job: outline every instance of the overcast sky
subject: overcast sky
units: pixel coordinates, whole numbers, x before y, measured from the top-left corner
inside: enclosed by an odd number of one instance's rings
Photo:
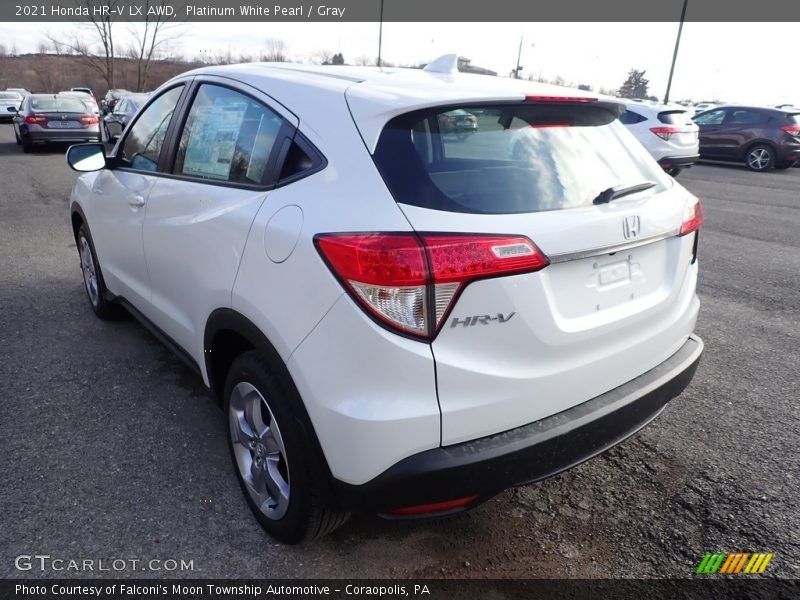
[[[383,59],[396,63],[424,63],[441,54],[453,52],[471,59],[473,63],[507,75],[516,65],[519,42],[523,40],[521,64],[524,78],[531,74],[551,79],[558,76],[576,85],[582,83],[613,89],[620,87],[630,69],[646,69],[651,94],[664,97],[678,23],[385,23],[383,27]],[[800,84],[795,76],[797,68],[787,66],[796,62],[797,23],[694,23],[685,23],[671,94],[673,100],[690,99],[696,101],[716,99],[755,104],[800,103]],[[284,40],[290,57],[298,62],[311,61],[318,50],[341,52],[349,63],[362,56],[377,57],[378,23],[252,23],[190,23],[176,50],[187,58],[197,58],[201,51],[258,54],[268,37]],[[46,29],[58,35],[77,27],[73,24],[22,24],[0,23],[0,40],[8,46],[15,45],[20,53],[36,51]],[[124,36],[129,25],[117,24],[118,36]]]

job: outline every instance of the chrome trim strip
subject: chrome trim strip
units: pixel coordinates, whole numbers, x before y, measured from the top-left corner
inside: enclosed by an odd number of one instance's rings
[[[680,234],[680,227],[666,233],[630,242],[567,253],[548,255],[551,264],[564,262],[615,253],[654,243]]]

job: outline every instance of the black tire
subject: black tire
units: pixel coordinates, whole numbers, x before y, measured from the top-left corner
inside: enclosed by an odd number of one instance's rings
[[[671,168],[666,170],[667,173],[674,178],[675,178],[681,173],[683,169],[679,168],[675,167],[677,168]]]
[[[15,130],[15,136],[16,144],[18,145],[22,145],[22,142],[20,138],[18,133],[16,132],[16,128]]]
[[[794,164],[794,162],[782,162],[784,163],[780,163],[776,164],[774,168],[778,170],[785,170],[791,168]]]
[[[775,165],[775,151],[768,145],[760,144],[749,148],[745,154],[745,164],[749,170],[759,172],[765,172],[771,170]]]
[[[89,229],[85,224],[81,224],[76,233],[76,243],[78,250],[81,270],[84,281],[84,287],[92,310],[98,317],[104,320],[114,320],[124,316],[124,309],[108,300],[109,295],[102,274]],[[90,267],[88,257],[91,257],[91,266],[95,278],[93,285],[88,271]],[[88,250],[88,256],[84,254]]]
[[[247,502],[257,520],[271,536],[286,544],[295,544],[323,536],[342,525],[349,517],[349,513],[330,509],[320,502],[311,472],[309,452],[291,406],[293,401],[300,402],[293,387],[284,383],[267,361],[255,350],[240,355],[232,364],[226,380],[224,395],[224,410],[227,439],[235,472]],[[283,502],[270,488],[285,490]],[[251,407],[249,420],[258,423],[255,427],[249,424],[246,406]],[[250,436],[245,430],[255,433],[259,428],[263,434]],[[264,479],[259,487],[256,477]],[[271,459],[273,468],[269,469],[267,464]],[[243,472],[248,474],[246,482]]]
[[[23,153],[29,153],[33,152],[33,144],[28,136],[23,135],[22,134],[20,144],[22,147]]]

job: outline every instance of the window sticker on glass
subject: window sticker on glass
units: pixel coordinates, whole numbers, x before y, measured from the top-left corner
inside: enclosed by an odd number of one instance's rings
[[[247,103],[236,99],[224,98],[229,101],[198,107],[194,115],[194,119],[183,168],[184,174],[223,180],[228,180],[234,158],[237,139],[247,107]]]

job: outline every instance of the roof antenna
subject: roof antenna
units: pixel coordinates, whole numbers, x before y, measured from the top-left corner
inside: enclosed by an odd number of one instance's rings
[[[424,68],[423,71],[434,73],[440,73],[453,74],[458,73],[458,54],[445,54],[435,59]]]

